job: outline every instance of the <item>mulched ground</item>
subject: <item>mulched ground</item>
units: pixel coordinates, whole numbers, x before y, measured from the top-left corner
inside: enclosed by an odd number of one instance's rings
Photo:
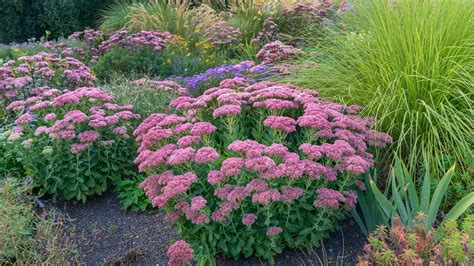
[[[90,201],[84,204],[60,203],[58,207],[71,218],[70,229],[80,249],[79,260],[85,265],[166,265],[167,261],[166,253],[169,243],[177,238],[173,229],[164,222],[161,212],[151,213],[139,213],[123,211],[117,198],[111,191]],[[346,220],[341,230],[336,231],[331,238],[326,240],[324,244],[324,249],[318,248],[316,252],[308,255],[301,251],[288,249],[276,257],[276,265],[320,265],[326,260],[332,265],[353,265],[364,244],[365,238],[355,223],[351,220]],[[218,265],[261,265],[266,263],[254,257],[237,261],[219,258]]]

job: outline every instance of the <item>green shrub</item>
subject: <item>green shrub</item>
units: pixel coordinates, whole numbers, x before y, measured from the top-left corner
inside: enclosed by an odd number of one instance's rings
[[[428,155],[428,163],[436,175],[446,169],[442,158],[447,155],[462,169],[466,169],[465,154],[473,154],[474,124],[472,108],[474,104],[474,90],[472,90],[472,79],[474,60],[473,42],[474,38],[474,20],[471,19],[474,2],[458,0],[422,1],[359,0],[354,2],[354,9],[346,12],[342,17],[345,31],[338,31],[328,34],[325,45],[319,49],[320,53],[313,60],[317,62],[316,66],[300,69],[293,81],[306,86],[319,88],[322,95],[348,103],[365,106],[363,114],[374,116],[377,121],[376,127],[392,135],[397,142],[394,148],[404,158],[408,158],[410,167],[423,164],[422,154]]]
[[[114,184],[114,191],[116,192],[122,206],[124,210],[141,211],[141,212],[148,211],[152,211],[153,208],[147,196],[143,190],[139,186],[145,179],[145,175],[138,175],[131,178],[126,178],[122,179],[120,178],[116,178],[113,180]]]
[[[118,74],[121,75],[149,76],[163,78],[174,75],[187,76],[201,72],[207,69],[221,64],[226,61],[223,53],[210,43],[206,41],[199,41],[191,46],[181,37],[174,36],[166,45],[162,50],[158,51],[153,48],[144,46],[131,49],[130,47],[117,46],[106,51],[99,59],[93,68],[93,73],[100,79],[105,80],[109,80]]]
[[[164,113],[169,111],[168,104],[177,97],[184,94],[176,88],[171,88],[163,86],[158,82],[145,79],[133,81],[127,78],[119,77],[114,77],[111,82],[104,85],[104,90],[105,90],[115,97],[115,101],[119,104],[124,105],[129,104],[133,104],[137,113],[144,117],[146,117],[153,113]]]
[[[109,80],[113,75],[120,74],[124,75],[137,74],[145,76],[152,75],[150,76],[162,75],[166,76],[171,73],[170,68],[166,63],[166,59],[164,59],[162,55],[154,51],[153,48],[141,48],[132,53],[130,52],[128,48],[122,47],[118,47],[109,50],[108,52],[102,55],[94,66],[92,70],[96,77],[102,80]]]
[[[53,264],[57,265],[64,264],[77,263],[75,246],[70,240],[64,225],[65,219],[63,216],[52,210],[39,209],[45,213],[37,214],[33,202],[34,198],[31,195],[31,186],[27,183],[22,183],[13,177],[0,180],[0,239],[2,240],[0,244],[0,264],[5,265],[34,265]]]

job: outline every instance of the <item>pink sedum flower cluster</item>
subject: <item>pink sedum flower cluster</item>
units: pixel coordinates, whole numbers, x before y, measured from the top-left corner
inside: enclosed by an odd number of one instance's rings
[[[17,61],[11,60],[5,63],[0,68],[0,104],[2,100],[7,105],[16,100],[25,100],[36,93],[32,91],[39,87],[46,86],[55,86],[59,85],[62,90],[67,89],[72,89],[84,86],[88,86],[92,85],[95,78],[88,67],[77,59],[70,57],[61,58],[54,54],[41,52],[35,55],[19,57]],[[11,105],[7,109],[19,111],[21,107]]]
[[[169,92],[173,92],[179,95],[189,95],[189,93],[188,89],[175,82],[176,81],[166,80],[162,81],[158,80],[152,80],[144,78],[134,81],[135,84],[140,85],[147,85],[150,90],[157,90]]]
[[[14,109],[23,110],[26,112],[14,121],[19,126],[30,128],[34,132],[34,136],[39,138],[45,135],[52,140],[61,140],[69,143],[71,153],[76,154],[86,150],[90,143],[102,141],[110,142],[111,140],[103,138],[117,138],[113,135],[118,135],[122,138],[129,138],[130,130],[127,126],[132,121],[139,119],[140,116],[131,112],[133,105],[120,106],[113,103],[114,97],[96,87],[83,87],[72,91],[64,92],[46,87],[42,87],[33,89],[35,96],[28,98],[24,101],[14,101],[6,109]],[[82,109],[76,109],[81,103],[85,103]]]
[[[373,157],[368,151],[368,144],[379,147],[391,143],[391,138],[386,134],[372,130],[373,120],[356,116],[361,107],[333,103],[319,98],[316,92],[299,88],[291,85],[266,82],[249,85],[243,78],[223,80],[218,87],[210,88],[198,97],[180,96],[168,105],[176,113],[168,114],[154,114],[145,119],[133,133],[140,145],[135,162],[141,171],[151,175],[140,185],[154,205],[164,209],[168,214],[168,220],[183,227],[196,226],[207,235],[206,226],[218,224],[238,233],[237,223],[251,230],[260,230],[263,234],[253,232],[258,239],[269,238],[284,246],[294,245],[287,241],[302,230],[313,226],[311,221],[297,220],[300,216],[316,219],[325,219],[333,226],[349,209],[354,208],[357,201],[356,194],[352,190],[360,174],[367,172],[373,165]],[[183,234],[184,239],[192,239],[193,235]],[[294,228],[287,224],[299,224]],[[225,254],[226,250],[217,250]]]
[[[186,242],[182,240],[179,240],[170,246],[167,252],[167,255],[169,258],[168,266],[184,266],[191,262],[193,256],[193,252],[194,252],[190,245]]]
[[[127,47],[133,50],[135,50],[140,47],[149,47],[153,48],[157,52],[162,50],[169,44],[167,43],[175,37],[170,32],[148,31],[142,31],[138,33],[133,34],[129,33],[125,28],[114,33],[110,38],[100,44],[99,48],[100,52],[104,53],[112,48],[117,47]]]
[[[233,26],[228,25],[226,21],[222,21],[215,24],[210,28],[206,30],[204,34],[207,36],[209,41],[214,44],[221,44],[223,45],[228,44],[234,42],[238,42],[241,36],[241,34],[240,29],[232,27]]]
[[[290,59],[291,57],[296,56],[303,55],[304,53],[303,51],[290,45],[286,45],[279,41],[274,41],[264,45],[262,49],[258,52],[256,56],[260,60],[262,64],[268,64],[275,63],[279,61]]]

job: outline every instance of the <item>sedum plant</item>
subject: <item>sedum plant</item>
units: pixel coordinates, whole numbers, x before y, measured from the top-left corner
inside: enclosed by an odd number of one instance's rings
[[[361,107],[337,104],[320,99],[315,92],[289,85],[265,82],[248,85],[245,79],[235,78],[222,81],[219,86],[209,89],[197,98],[183,96],[177,98],[168,106],[176,112],[172,114],[154,114],[145,119],[133,133],[140,144],[136,161],[140,172],[146,172],[150,176],[140,185],[146,192],[153,206],[163,209],[185,243],[191,245],[193,252],[183,247],[183,253],[194,255],[200,265],[215,264],[214,257],[218,254],[235,258],[254,255],[273,262],[273,254],[281,253],[284,247],[312,247],[329,234],[357,203],[356,195],[352,188],[356,180],[373,165],[373,156],[368,151],[368,145],[383,147],[392,140],[387,134],[371,130],[372,120],[356,116]],[[174,260],[184,244],[180,244],[170,250]]]
[[[11,103],[24,112],[15,121],[16,126],[8,134],[7,141],[14,143],[14,147],[18,159],[25,170],[26,174],[34,178],[34,186],[40,195],[48,194],[52,196],[53,200],[59,197],[69,200],[73,199],[83,201],[94,194],[100,194],[106,190],[111,177],[119,177],[126,174],[133,169],[132,159],[134,155],[134,143],[130,136],[131,130],[140,116],[132,112],[133,105],[120,106],[114,103],[114,98],[97,87],[84,87],[71,91],[65,92],[45,87],[33,89],[34,96],[25,100]]]

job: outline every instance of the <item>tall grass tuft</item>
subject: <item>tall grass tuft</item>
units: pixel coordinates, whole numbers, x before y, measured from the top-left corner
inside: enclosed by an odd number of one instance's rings
[[[130,11],[130,7],[135,4],[141,3],[146,1],[142,0],[118,0],[120,1],[115,1],[107,6],[102,13],[101,19],[99,20],[100,24],[100,29],[104,31],[115,31],[125,27],[125,25],[129,22],[129,18],[127,16]]]
[[[321,53],[314,59],[318,64],[310,68],[300,69],[293,80],[298,83],[318,88],[324,96],[346,102],[365,106],[365,114],[375,116],[378,129],[391,134],[397,141],[393,148],[407,160],[410,166],[423,163],[421,159],[423,154],[427,156],[431,170],[440,173],[444,169],[446,159],[453,160],[466,169],[466,158],[473,156],[474,130],[474,82],[473,78],[474,62],[474,1],[452,0],[396,0],[355,0],[351,11],[346,12],[342,19],[343,23],[341,30],[328,32],[323,46],[315,48]]]

